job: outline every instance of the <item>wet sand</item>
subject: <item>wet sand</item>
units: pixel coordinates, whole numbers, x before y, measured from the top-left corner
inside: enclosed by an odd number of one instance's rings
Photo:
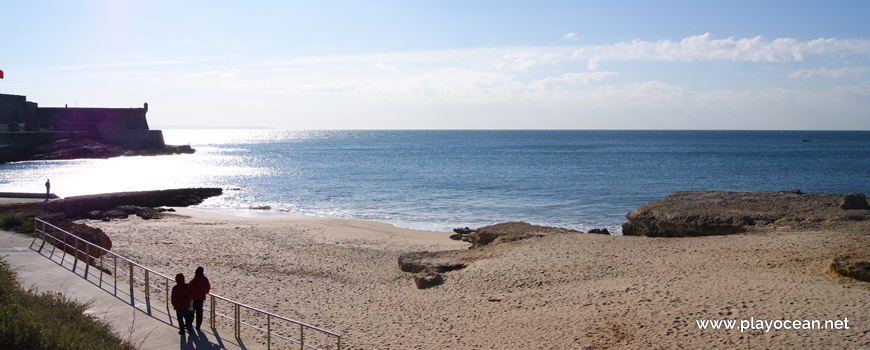
[[[397,255],[410,251],[466,249],[470,244],[448,239],[449,233],[415,231],[372,222],[332,219],[245,218],[181,207],[176,214],[157,220],[127,219],[108,222],[88,221],[88,225],[102,228],[113,240],[114,250],[169,276],[181,271],[189,276],[201,264],[212,282],[213,293],[342,334],[342,349],[528,349],[823,348],[856,349],[870,347],[870,283],[832,275],[825,271],[833,255],[870,248],[870,223],[860,222],[821,229],[796,231],[785,226],[762,233],[686,238],[627,237],[583,234],[558,234],[488,247],[479,252],[480,259],[464,269],[446,273],[444,285],[422,290],[415,288],[412,275],[398,270]],[[849,320],[849,330],[699,330],[696,320],[751,320]]]

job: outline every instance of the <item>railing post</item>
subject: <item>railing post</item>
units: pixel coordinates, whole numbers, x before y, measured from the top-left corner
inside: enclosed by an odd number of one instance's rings
[[[49,258],[52,259],[53,257],[53,253],[54,253],[57,246],[57,238],[55,234],[53,234],[51,235],[54,241],[53,243],[53,247]],[[44,233],[48,233],[46,231],[45,222],[42,223]]]
[[[215,316],[216,312],[215,307],[215,299],[214,295],[210,295],[209,294],[211,303],[210,312],[210,324],[212,329],[216,328],[215,327]]]
[[[271,321],[271,315],[266,313],[267,317],[267,323],[266,328],[267,332],[267,350],[271,350],[271,324],[270,319]]]
[[[74,248],[73,257],[73,265],[72,270],[75,274],[77,263],[79,259],[79,251],[78,247],[79,243],[78,239],[74,239],[75,244]]]
[[[130,290],[131,304],[133,304],[134,296],[134,265],[130,262],[128,260],[129,270],[129,282]]]
[[[239,304],[234,304],[234,328],[235,336],[236,338],[240,338],[240,308]]]
[[[114,286],[114,294],[117,295],[118,274],[117,265],[117,255],[113,255],[113,266]]]
[[[85,265],[86,263],[85,270],[85,279],[87,280],[89,275],[90,257],[90,246],[89,242],[84,242],[86,243],[85,248],[86,246],[85,254],[86,252],[86,256]]]
[[[303,350],[304,350],[304,327],[301,323],[300,325],[300,349]]]
[[[64,232],[64,240],[62,240],[63,247],[62,248],[63,252],[62,259],[60,264],[62,267],[65,259],[66,251],[67,244],[66,243],[66,235],[64,231],[61,232]]]
[[[144,271],[145,275],[144,274],[145,286],[145,296],[146,300],[150,301],[150,289],[149,274],[149,270],[145,269]]]
[[[164,289],[166,294],[165,298],[166,302],[166,307],[168,311],[169,309],[169,305],[170,293],[168,285],[168,281],[170,280],[164,278]]]
[[[100,264],[99,268],[100,272],[100,282],[99,286],[102,287],[103,276],[104,264],[104,259],[103,259],[105,254],[100,254]]]
[[[341,350],[341,337],[339,336],[337,336],[337,350]]]

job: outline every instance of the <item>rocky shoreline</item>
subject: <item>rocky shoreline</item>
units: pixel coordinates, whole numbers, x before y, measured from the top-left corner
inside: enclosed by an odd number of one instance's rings
[[[647,203],[627,215],[628,222],[623,225],[623,235],[629,236],[670,237],[722,235],[746,232],[767,226],[775,225],[805,228],[831,223],[870,220],[870,211],[865,196],[859,193],[848,194],[802,193],[798,190],[777,192],[721,192],[691,191],[677,192],[657,201]]]
[[[842,223],[870,221],[870,208],[863,193],[854,193],[845,195],[820,193],[804,194],[797,190],[785,192],[711,192],[695,191],[677,192],[660,200],[647,203],[625,216],[628,220],[623,226],[623,236],[674,237],[688,237],[735,234],[761,230],[778,226],[786,226],[803,230]],[[398,264],[401,271],[415,274],[415,285],[420,289],[433,287],[444,283],[443,273],[462,269],[487,256],[488,247],[556,234],[583,234],[578,231],[561,228],[532,225],[524,222],[512,222],[483,227],[476,229],[458,228],[450,238],[472,244],[466,251],[412,252],[398,256]],[[829,269],[840,275],[870,282],[870,252],[850,252],[850,254],[833,257]],[[588,233],[606,233],[606,230],[593,230]]]
[[[0,164],[4,163],[37,160],[99,159],[105,159],[126,156],[149,156],[183,154],[191,154],[196,152],[190,145],[164,145],[160,147],[140,148],[129,148],[103,139],[90,137],[78,137],[76,138],[62,139],[53,142],[32,147],[18,147],[14,146],[0,147]]]
[[[0,205],[0,214],[5,222],[17,222],[19,227],[4,227],[4,229],[32,230],[33,219],[38,217],[105,249],[109,250],[113,247],[111,238],[102,230],[74,221],[82,218],[106,220],[117,218],[125,218],[129,215],[134,214],[144,219],[159,218],[165,210],[160,208],[165,206],[184,207],[201,203],[204,199],[222,194],[222,188],[186,188],[178,189],[112,193],[69,197],[60,199],[52,199],[46,202],[36,202],[4,205]]]

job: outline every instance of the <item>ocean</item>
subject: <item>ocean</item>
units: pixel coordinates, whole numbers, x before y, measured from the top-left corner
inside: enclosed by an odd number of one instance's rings
[[[51,179],[52,191],[63,197],[96,193],[188,187],[223,187],[225,195],[207,200],[199,206],[248,216],[289,215],[361,219],[390,223],[397,226],[434,231],[448,231],[457,227],[476,227],[507,221],[518,221],[583,230],[602,227],[618,234],[626,214],[645,203],[682,190],[748,191],[791,191],[840,193],[861,192],[870,194],[870,131],[436,131],[307,131],[168,129],[163,131],[167,144],[190,144],[197,150],[196,154],[152,157],[129,157],[101,160],[34,161],[0,165],[0,191],[43,192],[45,179]]]

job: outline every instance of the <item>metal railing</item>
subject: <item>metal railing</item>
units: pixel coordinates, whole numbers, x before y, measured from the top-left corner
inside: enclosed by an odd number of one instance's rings
[[[129,285],[130,305],[135,305],[134,293],[137,287],[144,288],[145,301],[149,306],[153,289],[165,295],[165,302],[168,314],[170,305],[170,282],[174,283],[174,279],[150,269],[66,231],[39,218],[34,218],[35,222],[34,228],[39,237],[43,242],[38,251],[41,253],[46,242],[53,246],[48,258],[53,258],[56,248],[61,247],[62,253],[61,262],[62,266],[69,250],[73,258],[73,273],[77,268],[77,261],[85,261],[84,274],[86,280],[90,274],[89,268],[97,265],[97,258],[99,263],[99,282],[102,287],[104,273],[110,273],[114,279],[114,292],[117,296],[119,273],[126,275],[125,279]],[[267,312],[209,292],[210,307],[203,310],[208,310],[210,327],[215,329],[218,316],[232,323],[235,338],[241,339],[242,325],[256,332],[265,334],[267,350],[272,348],[272,338],[281,339],[305,349],[325,350],[327,347],[319,348],[315,346],[328,346],[329,349],[341,350],[341,335],[313,326]],[[298,326],[298,334],[295,338],[287,333],[279,333],[272,327],[273,320],[285,322],[293,327]],[[255,321],[242,322],[242,311],[246,311],[260,317],[265,316],[265,329],[253,324]],[[227,303],[232,307],[232,316],[217,312],[216,301]],[[306,343],[306,330],[313,333],[320,341]],[[142,280],[136,277],[136,269],[142,270]],[[127,264],[127,268],[119,268],[119,259],[121,264]],[[335,343],[321,340],[335,338]],[[69,243],[71,237],[73,244]]]

